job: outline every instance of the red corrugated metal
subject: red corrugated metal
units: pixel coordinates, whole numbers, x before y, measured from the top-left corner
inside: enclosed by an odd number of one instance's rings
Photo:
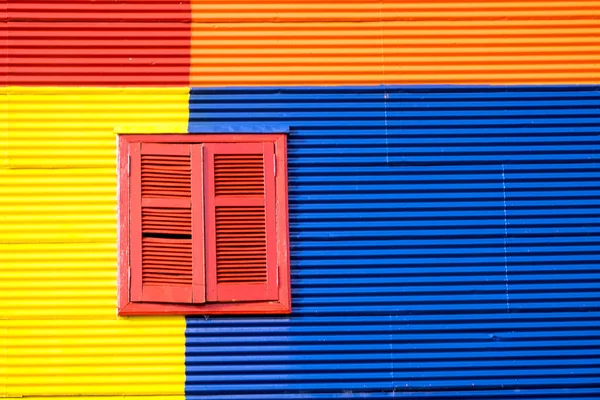
[[[8,45],[7,41],[8,37],[7,10],[7,5],[5,1],[4,3],[0,4],[0,21],[2,21],[2,24],[0,28],[0,73],[3,77],[1,82],[5,87],[7,84],[7,64],[5,60],[7,60],[8,49]]]
[[[8,53],[6,58],[8,66],[7,84],[22,86],[28,85],[49,86],[61,85],[100,86],[189,86],[190,34],[189,23],[191,16],[189,1],[170,0],[114,1],[92,1],[78,0],[49,2],[40,0],[12,1],[8,5]]]

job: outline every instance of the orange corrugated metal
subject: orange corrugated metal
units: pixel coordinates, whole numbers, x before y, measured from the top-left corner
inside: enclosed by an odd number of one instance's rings
[[[534,0],[523,1],[489,0],[474,1],[466,0],[430,0],[426,1],[384,0],[349,0],[341,1],[307,0],[302,1],[284,0],[267,0],[262,2],[250,0],[220,1],[192,0],[193,20],[212,22],[238,22],[259,21],[263,22],[284,21],[373,21],[402,19],[407,21],[424,20],[456,20],[529,19],[533,18],[548,19],[575,19],[588,18],[598,13],[598,0],[566,0],[562,1]]]
[[[447,1],[409,2],[389,1],[342,1],[338,2],[312,1],[251,1],[219,2],[193,1],[191,86],[274,85],[419,84],[451,83],[465,84],[597,83],[600,79],[600,1],[464,1]]]

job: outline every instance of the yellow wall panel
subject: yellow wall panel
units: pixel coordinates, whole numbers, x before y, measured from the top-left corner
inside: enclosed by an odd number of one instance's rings
[[[116,160],[115,130],[119,130],[121,126],[152,125],[157,124],[168,127],[171,133],[187,133],[188,99],[188,88],[9,88],[8,93],[8,166],[14,168],[114,168]]]
[[[7,91],[5,86],[0,89],[0,157],[1,159],[0,164],[0,168],[5,167],[7,163],[7,127],[8,129],[7,118],[8,115],[7,110]]]
[[[115,138],[113,133],[112,148],[105,151],[112,154],[111,168],[96,169],[0,169],[0,243],[49,242],[61,243],[70,242],[106,242],[112,245],[111,252],[115,253],[116,201],[116,189]],[[103,154],[97,158],[106,158]],[[41,157],[37,162],[44,162]]]
[[[5,397],[6,395],[6,349],[7,351],[6,344],[6,328],[4,320],[0,320],[0,396]]]
[[[33,320],[8,321],[6,391],[9,396],[26,395],[131,395],[183,395],[185,372],[183,351],[185,343],[183,318],[131,318],[133,319],[93,320]]]
[[[193,1],[191,86],[274,85],[368,85],[391,84],[524,84],[599,83],[600,76],[600,1],[535,1],[520,2],[498,1],[443,1],[411,2],[386,0],[359,2],[344,1],[336,2],[313,1],[309,2],[275,1],[267,3],[243,1],[233,3]]]
[[[7,101],[9,114],[7,130],[8,153],[3,156],[4,167],[0,169],[0,333],[5,337],[0,360],[5,360],[5,369],[0,363],[0,393],[9,397],[32,396],[158,396],[172,399],[183,398],[185,377],[185,321],[182,317],[120,318],[116,315],[117,293],[117,212],[116,131],[123,129],[135,130],[150,124],[164,127],[172,133],[186,132],[188,120],[188,89],[107,89],[9,88]]]
[[[116,319],[116,301],[117,283],[116,279],[117,247],[115,242],[65,243],[44,243],[0,244],[0,250],[3,260],[0,266],[0,315],[7,319],[95,319],[112,320]]]

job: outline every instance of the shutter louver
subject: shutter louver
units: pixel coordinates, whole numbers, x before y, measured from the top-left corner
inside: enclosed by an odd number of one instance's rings
[[[228,206],[226,207],[216,207],[216,261],[217,283],[254,282],[264,283],[267,279],[266,235],[264,206],[250,206],[242,207]]]
[[[187,303],[204,301],[204,287],[200,299],[195,298],[195,275],[203,273],[203,235],[193,235],[196,231],[192,209],[193,190],[192,179],[194,172],[201,173],[201,165],[193,170],[193,146],[182,144],[144,144],[132,150],[132,194],[131,198],[132,260],[132,301]]]
[[[191,158],[190,154],[157,155],[151,155],[141,154],[141,163],[142,197],[187,198],[191,198]]]
[[[238,143],[232,144],[216,143],[205,145],[206,156],[207,254],[207,300],[223,302],[240,301],[260,301],[277,299],[277,272],[275,219],[274,162],[274,148],[272,143]]]
[[[265,210],[263,204],[259,206],[216,206],[215,213],[217,271],[217,283],[254,282],[266,283],[267,278]],[[264,165],[263,154],[236,155],[222,154],[214,154],[214,164],[215,196],[257,196],[264,197]]]

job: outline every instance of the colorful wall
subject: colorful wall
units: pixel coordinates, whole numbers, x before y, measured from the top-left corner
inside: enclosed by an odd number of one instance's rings
[[[3,6],[2,86],[0,194],[0,396],[29,398],[176,399],[388,398],[406,396],[440,399],[594,399],[600,397],[600,160],[600,1],[435,1],[185,2],[168,0],[52,1],[8,0]],[[200,123],[289,125],[289,183],[293,315],[286,317],[211,318],[149,317],[119,318],[116,314],[117,290],[116,135],[120,133],[192,133]]]

